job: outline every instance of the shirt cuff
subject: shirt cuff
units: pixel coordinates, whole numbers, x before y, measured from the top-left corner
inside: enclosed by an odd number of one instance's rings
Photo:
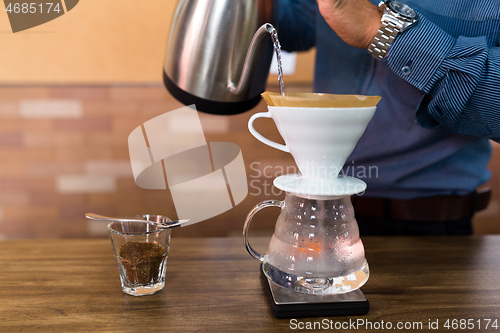
[[[398,36],[396,38],[390,47],[386,57],[382,59],[382,62],[389,66],[393,72],[418,89],[430,94],[436,82],[445,74],[439,70],[442,62],[455,44],[455,39],[433,23],[427,20],[424,16],[420,15],[419,21],[413,26]]]

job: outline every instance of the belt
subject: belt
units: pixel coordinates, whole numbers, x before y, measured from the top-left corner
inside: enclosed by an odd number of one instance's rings
[[[425,221],[449,221],[473,217],[474,213],[487,207],[491,196],[491,190],[489,187],[463,196],[453,195],[436,196],[405,200],[377,198],[373,198],[360,196],[353,196],[352,201],[356,215],[376,217],[398,220]]]

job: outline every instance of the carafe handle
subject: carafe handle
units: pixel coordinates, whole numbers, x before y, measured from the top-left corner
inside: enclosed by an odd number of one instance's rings
[[[264,256],[253,249],[249,243],[248,238],[248,234],[250,223],[252,219],[256,213],[264,208],[269,207],[283,207],[283,201],[273,200],[268,200],[260,203],[255,206],[249,213],[246,219],[243,230],[243,237],[247,251],[251,256],[260,261],[264,261]]]
[[[252,115],[248,123],[248,128],[251,134],[257,139],[263,143],[272,147],[279,150],[290,153],[288,146],[281,144],[277,143],[266,138],[254,129],[253,124],[254,121],[258,118],[272,118],[272,116],[270,112],[260,112]]]

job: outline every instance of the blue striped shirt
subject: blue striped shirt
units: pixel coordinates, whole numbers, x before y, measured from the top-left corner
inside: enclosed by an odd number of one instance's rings
[[[463,194],[473,191],[491,177],[487,165],[491,155],[490,139],[500,142],[500,0],[402,0],[420,13],[419,22],[396,38],[383,61],[378,61],[364,50],[348,46],[334,33],[321,16],[314,0],[280,0],[278,33],[283,48],[289,51],[304,50],[316,45],[317,51],[314,91],[326,93],[380,95],[382,99],[373,118],[344,167],[345,174],[363,179],[368,185],[366,196],[405,199],[434,195]]]

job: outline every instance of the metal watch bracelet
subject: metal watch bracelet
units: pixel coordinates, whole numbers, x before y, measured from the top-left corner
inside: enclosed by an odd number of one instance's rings
[[[400,31],[400,29],[397,25],[392,22],[382,22],[382,24],[370,46],[368,49],[368,53],[369,53],[376,58],[380,60],[384,58],[390,46]]]

